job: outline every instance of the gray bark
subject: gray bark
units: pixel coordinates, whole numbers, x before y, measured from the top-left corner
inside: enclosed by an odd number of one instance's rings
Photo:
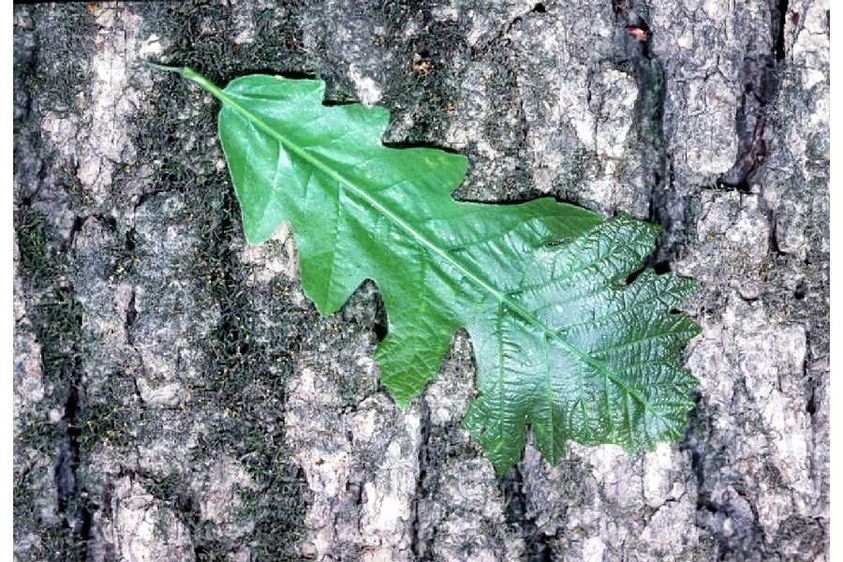
[[[742,2],[616,0],[384,3],[190,1],[186,2],[17,5],[14,10],[15,76],[15,560],[175,561],[204,560],[606,560],[827,560],[829,518],[828,275],[829,21],[826,0],[749,0]],[[484,201],[516,201],[549,194],[607,214],[623,211],[665,228],[651,265],[697,278],[701,289],[686,309],[704,328],[687,350],[687,365],[701,382],[685,440],[632,456],[615,446],[572,447],[567,458],[551,467],[529,445],[522,461],[501,479],[458,424],[474,391],[471,343],[459,333],[437,379],[408,410],[399,410],[379,385],[372,355],[384,323],[376,287],[366,283],[336,316],[322,319],[302,293],[289,229],[261,247],[247,246],[215,131],[216,102],[184,81],[142,65],[144,59],[196,67],[219,83],[250,72],[305,73],[326,79],[329,99],[383,104],[393,111],[387,141],[440,144],[468,155],[472,169],[456,197]]]

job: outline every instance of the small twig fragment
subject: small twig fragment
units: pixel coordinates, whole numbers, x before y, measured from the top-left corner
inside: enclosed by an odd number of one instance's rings
[[[625,28],[629,34],[639,42],[647,42],[649,39],[649,32],[642,28],[630,25],[626,25]]]

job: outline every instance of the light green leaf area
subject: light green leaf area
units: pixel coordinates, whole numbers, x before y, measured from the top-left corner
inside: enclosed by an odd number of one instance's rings
[[[380,141],[390,119],[387,109],[356,104],[324,106],[325,84],[317,80],[294,80],[255,74],[234,80],[221,90],[191,69],[177,70],[220,99],[219,134],[242,212],[247,241],[258,244],[270,237],[283,221],[290,221],[299,256],[303,289],[322,315],[333,314],[366,278],[376,282],[388,316],[388,333],[376,352],[382,382],[400,406],[408,404],[435,377],[455,331],[464,326],[472,339],[477,367],[477,394],[463,423],[500,473],[520,459],[529,427],[539,450],[553,464],[564,455],[568,439],[590,445],[615,442],[632,451],[682,437],[696,381],[681,365],[681,349],[699,329],[686,315],[674,311],[694,288],[692,281],[646,269],[630,284],[624,282],[653,250],[658,228],[623,215],[609,220],[587,210],[545,197],[521,204],[501,205],[454,201],[450,194],[466,176],[467,158],[432,148],[387,148]]]

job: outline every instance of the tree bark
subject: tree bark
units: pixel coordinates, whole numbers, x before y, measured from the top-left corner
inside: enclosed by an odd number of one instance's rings
[[[192,1],[174,2],[15,5],[14,12],[15,374],[15,559],[20,561],[357,560],[375,561],[638,560],[826,561],[829,516],[828,333],[829,14],[826,0],[750,0],[736,3],[622,0],[385,3]],[[393,111],[387,142],[436,144],[467,154],[472,169],[454,197],[499,203],[549,195],[610,215],[622,211],[664,226],[651,266],[696,278],[701,288],[686,309],[704,328],[686,351],[687,365],[701,383],[684,441],[632,456],[615,446],[571,446],[567,458],[552,467],[528,444],[523,460],[502,479],[459,425],[474,391],[471,342],[459,332],[438,378],[408,410],[399,410],[380,386],[372,355],[385,324],[377,288],[366,282],[336,316],[322,319],[302,293],[292,237],[285,226],[264,246],[247,246],[216,132],[217,103],[191,84],[142,64],[146,60],[195,67],[219,84],[255,71],[326,79],[329,100],[380,103]]]

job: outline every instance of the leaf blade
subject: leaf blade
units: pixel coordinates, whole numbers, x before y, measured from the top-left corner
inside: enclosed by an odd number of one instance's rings
[[[241,77],[221,90],[194,72],[182,72],[221,100],[220,137],[241,208],[248,241],[264,241],[283,220],[290,220],[300,255],[304,290],[323,315],[336,311],[364,278],[374,279],[384,297],[389,333],[376,352],[382,380],[400,405],[406,405],[434,377],[454,331],[464,325],[474,342],[479,395],[471,404],[463,425],[483,447],[499,473],[519,459],[528,426],[534,431],[539,449],[552,463],[562,457],[569,438],[586,444],[617,443],[634,450],[677,435],[692,404],[686,395],[696,380],[679,365],[680,348],[694,335],[696,326],[688,317],[670,313],[690,292],[690,284],[673,276],[657,276],[647,269],[629,287],[621,284],[654,248],[658,228],[624,216],[605,221],[591,211],[545,199],[514,205],[499,206],[455,201],[449,196],[466,175],[466,158],[431,148],[395,149],[380,144],[390,114],[383,108],[368,110],[359,105],[323,106],[324,83],[257,75]]]

